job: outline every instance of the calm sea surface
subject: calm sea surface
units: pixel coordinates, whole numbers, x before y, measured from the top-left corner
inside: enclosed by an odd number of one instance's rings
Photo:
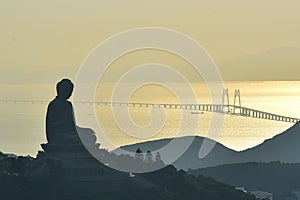
[[[47,104],[35,103],[8,103],[0,102],[0,151],[13,153],[23,155],[30,155],[35,156],[37,152],[40,148],[39,144],[46,142],[45,131],[45,115]],[[191,125],[188,121],[181,124],[181,111],[172,109],[166,109],[166,114],[164,126],[161,130],[154,134],[151,134],[147,137],[141,133],[142,137],[138,137],[129,136],[125,131],[130,131],[130,127],[125,127],[121,130],[117,125],[113,117],[111,106],[100,105],[95,107],[96,112],[81,112],[79,113],[75,110],[78,125],[85,127],[90,127],[96,130],[96,124],[90,124],[92,118],[96,118],[103,129],[108,139],[116,146],[163,138],[175,137],[180,127],[183,135],[197,135],[206,136],[211,123],[211,113],[206,113],[194,116],[200,117],[198,126],[198,130],[195,134],[191,132]],[[225,82],[225,86],[229,89],[229,93],[230,103],[233,104],[233,98],[234,90],[238,88],[241,92],[241,96],[242,106],[286,116],[295,117],[300,118],[300,82]],[[219,142],[228,147],[237,150],[241,150],[249,148],[261,143],[266,139],[270,138],[280,133],[290,127],[292,123],[281,122],[243,117],[239,116],[226,116],[221,134],[216,138]],[[0,85],[1,94],[0,99],[18,99],[43,100],[50,101],[55,95],[55,85]],[[166,89],[157,85],[155,86],[146,86],[136,91],[132,96],[131,101],[136,102],[161,103],[174,103],[178,102],[176,96]],[[129,110],[133,122],[140,126],[146,126],[153,120],[149,115],[149,108],[130,107]],[[98,87],[96,95],[96,101],[110,101],[111,93],[114,84],[103,84]],[[193,83],[192,85],[198,98],[198,103],[210,103],[210,98],[204,84],[200,83]],[[106,144],[98,134],[98,139],[104,148],[109,148],[108,144]],[[79,106],[87,108],[92,105],[87,104],[85,105],[76,105],[75,108],[80,109]],[[193,116],[190,111],[182,111],[189,115]],[[180,87],[179,82],[177,86]]]

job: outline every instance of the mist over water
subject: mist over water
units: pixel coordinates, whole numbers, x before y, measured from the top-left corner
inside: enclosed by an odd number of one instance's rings
[[[35,103],[7,103],[1,102],[0,105],[1,114],[0,119],[0,151],[13,153],[23,155],[30,155],[35,156],[38,150],[40,150],[40,144],[46,142],[45,131],[45,116],[47,104]],[[233,95],[235,89],[240,89],[241,95],[242,106],[286,116],[295,117],[300,118],[300,82],[225,82],[225,86],[229,89],[230,104],[233,104]],[[226,116],[222,134],[216,139],[221,143],[230,148],[237,150],[243,150],[254,146],[275,135],[280,133],[290,127],[291,123],[273,121],[237,116]],[[114,122],[110,106],[99,105],[95,107],[96,113],[80,113],[83,117],[84,121],[77,121],[78,126],[86,127],[89,123],[89,118],[96,116],[98,120],[110,141],[117,146],[129,144],[144,141],[165,138],[175,137],[180,125],[180,110],[170,109],[166,109],[166,120],[164,128],[155,135],[148,138],[134,138],[121,131]],[[51,85],[0,85],[1,95],[0,99],[14,99],[45,100],[50,102],[55,96],[55,84]],[[131,102],[162,103],[177,103],[177,98],[167,89],[157,86],[147,86],[140,89],[132,95]],[[146,126],[151,120],[149,116],[149,108],[131,107],[129,109],[133,121],[140,126]],[[96,94],[96,101],[110,101],[112,90],[114,84],[109,83],[99,85]],[[198,98],[198,103],[210,103],[210,97],[204,83],[191,83]],[[211,114],[207,112],[200,114],[199,131],[195,135],[205,136],[211,122]],[[189,129],[190,124],[182,124],[184,135],[192,135]],[[102,147],[106,148],[106,144],[98,137],[98,141],[101,143]],[[86,103],[86,105],[76,105],[77,106],[92,106]],[[181,83],[174,83],[179,87]]]

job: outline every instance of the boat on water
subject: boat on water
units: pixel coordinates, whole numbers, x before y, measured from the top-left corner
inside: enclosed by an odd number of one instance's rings
[[[192,111],[191,114],[204,114],[204,112],[200,112]]]

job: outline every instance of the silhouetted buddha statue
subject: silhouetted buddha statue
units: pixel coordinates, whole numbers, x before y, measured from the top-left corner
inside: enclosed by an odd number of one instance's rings
[[[62,79],[56,86],[57,94],[56,98],[49,103],[47,111],[46,120],[46,131],[47,139],[49,144],[76,144],[81,143],[81,141],[78,134],[82,134],[86,139],[90,143],[96,143],[96,138],[93,131],[90,129],[81,128],[76,126],[72,103],[68,100],[72,94],[74,86],[72,82],[68,79]]]
[[[77,127],[75,121],[72,103],[68,100],[72,94],[74,86],[72,82],[67,79],[62,79],[56,86],[57,94],[56,98],[49,103],[46,118],[46,134],[48,142],[47,144],[40,144],[44,151],[39,151],[35,164],[35,170],[27,175],[34,178],[47,180],[50,178],[65,180],[96,180],[101,179],[104,174],[116,173],[108,167],[104,165],[91,155],[91,151],[101,156],[108,154],[105,150],[99,149],[100,144],[96,143],[96,136],[92,129]]]

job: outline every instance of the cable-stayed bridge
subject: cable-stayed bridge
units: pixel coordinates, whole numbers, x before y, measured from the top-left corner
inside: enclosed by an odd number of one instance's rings
[[[202,111],[203,112],[211,112],[222,113],[228,115],[232,115],[246,117],[261,119],[279,121],[284,122],[297,123],[300,119],[276,114],[259,110],[241,106],[240,90],[235,90],[234,97],[234,104],[229,104],[228,89],[224,89],[222,103],[220,104],[166,104],[150,103],[128,102],[113,102],[93,101],[95,102],[87,101],[79,101],[73,102],[74,104],[87,105],[96,105],[115,106],[138,107],[160,108],[188,110],[192,112]],[[28,104],[46,104],[50,101],[34,100],[27,100],[5,99],[0,99],[0,103],[5,104],[9,104],[13,103],[15,104],[19,103]]]

